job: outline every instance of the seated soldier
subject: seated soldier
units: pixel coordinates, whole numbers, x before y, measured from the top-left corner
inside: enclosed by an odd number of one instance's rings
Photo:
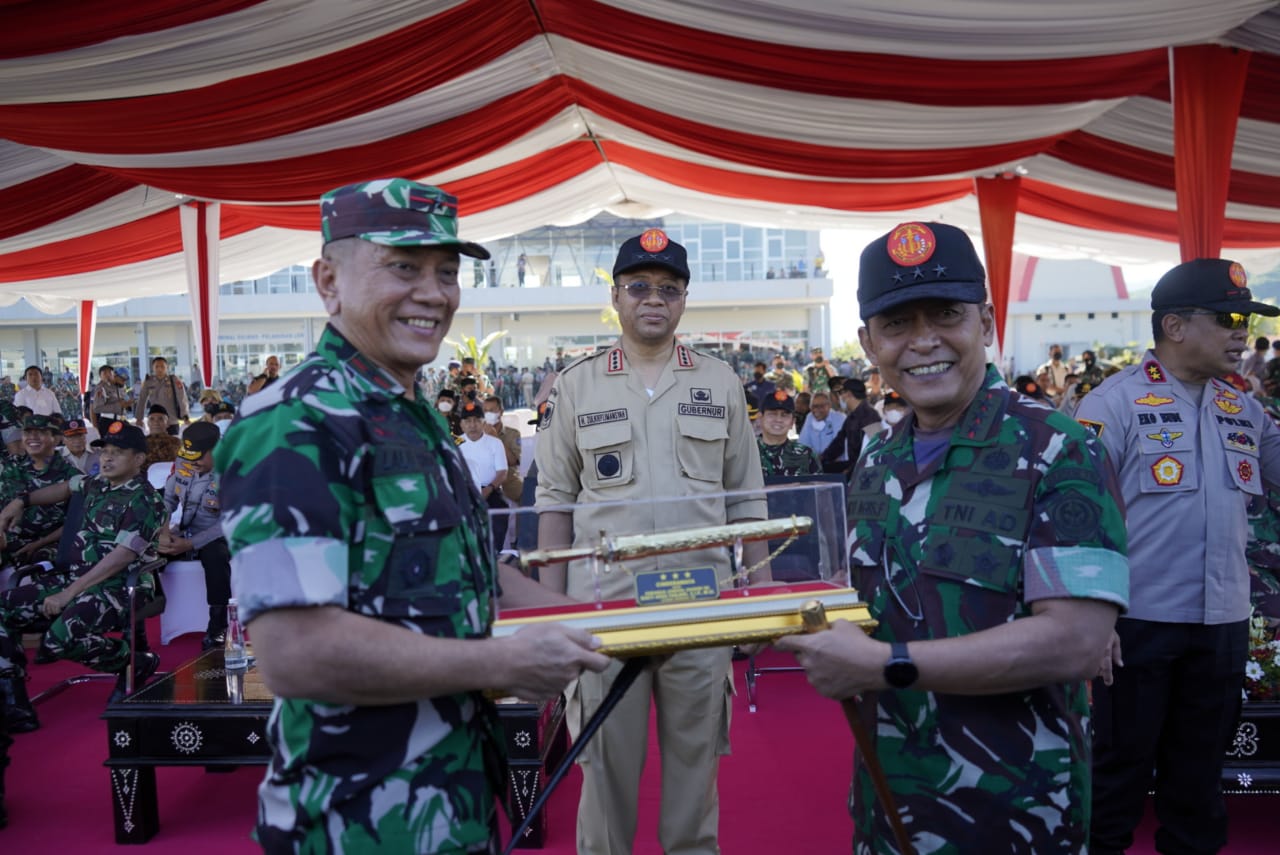
[[[6,465],[0,483],[0,506],[22,493],[28,493],[50,484],[65,482],[78,472],[74,464],[57,451],[57,429],[51,416],[33,415],[26,418],[22,432],[24,455]],[[11,529],[5,531],[4,556],[6,563],[29,564],[52,557],[65,515],[65,502],[43,507],[28,507]]]
[[[173,462],[181,445],[179,438],[169,433],[170,421],[167,409],[163,405],[155,404],[150,407],[147,414],[146,460],[143,469],[144,474],[152,464],[160,462]]]
[[[168,516],[180,509],[178,521],[160,541],[159,551],[164,555],[181,560],[199,560],[204,570],[209,619],[206,633],[202,641],[202,650],[223,646],[227,624],[227,604],[230,597],[230,557],[228,545],[220,525],[217,475],[213,473],[213,449],[222,434],[217,426],[209,422],[195,422],[184,432],[175,470],[165,484],[163,498]]]
[[[0,511],[0,530],[15,521],[27,506],[43,506],[68,500],[74,492],[84,494],[83,519],[74,538],[73,562],[36,577],[35,582],[0,592],[0,688],[4,688],[6,716],[11,733],[28,731],[40,726],[25,692],[26,660],[21,643],[23,631],[40,626],[44,619],[53,620],[42,637],[36,661],[74,660],[100,671],[120,674],[111,702],[124,697],[130,650],[127,641],[104,633],[125,630],[131,615],[126,592],[127,569],[141,562],[152,549],[164,520],[163,501],[141,472],[146,453],[146,440],[140,429],[123,422],[113,422],[101,441],[100,476],[89,477],[76,473],[71,480],[19,495]],[[158,656],[151,652],[137,653],[133,685],[139,688],[158,666]],[[149,573],[138,581],[141,601],[148,599],[155,584]]]

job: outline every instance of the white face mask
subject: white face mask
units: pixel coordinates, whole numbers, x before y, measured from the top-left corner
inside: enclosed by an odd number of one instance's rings
[[[443,413],[449,413],[453,408],[453,403],[447,400],[442,400],[437,403],[438,410]]]
[[[889,425],[896,425],[903,419],[905,412],[899,409],[895,409],[884,412],[884,421]]]
[[[495,425],[499,423],[500,419],[500,414],[492,412],[485,412],[484,417],[485,423],[489,425]]]

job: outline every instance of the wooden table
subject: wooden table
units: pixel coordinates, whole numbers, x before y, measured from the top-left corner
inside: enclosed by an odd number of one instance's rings
[[[223,666],[222,649],[208,651],[119,703],[108,706],[102,717],[107,721],[108,761],[117,844],[145,844],[159,829],[155,769],[159,766],[201,766],[213,770],[244,765],[267,765],[272,755],[265,735],[273,700],[255,668],[229,676]],[[544,781],[544,765],[557,763],[566,746],[562,703],[538,705],[513,701],[498,703],[509,760],[510,814],[517,824],[522,821]],[[518,844],[518,848],[541,848],[546,832],[545,812]]]

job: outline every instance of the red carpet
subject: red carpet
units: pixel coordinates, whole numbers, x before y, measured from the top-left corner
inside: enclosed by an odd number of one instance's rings
[[[748,713],[742,680],[732,727],[734,754],[723,761],[720,782],[722,808],[721,846],[726,855],[792,855],[796,853],[848,853],[851,829],[844,806],[851,765],[851,741],[839,707],[812,694],[801,674],[785,673],[761,677],[759,712]],[[17,738],[8,777],[10,827],[0,832],[0,853],[7,855],[71,852],[81,855],[129,851],[114,844],[108,777],[102,762],[107,755],[105,725],[98,719],[111,687],[104,683],[76,686],[39,707],[43,729]],[[207,774],[200,768],[159,769],[161,832],[139,852],[188,855],[231,855],[258,851],[247,836],[255,818],[255,788],[264,770],[253,766],[228,774]],[[1269,855],[1277,851],[1273,801],[1267,797],[1239,797],[1231,799],[1232,842],[1226,851],[1235,855]],[[574,850],[574,818],[581,776],[575,770],[551,802],[547,855],[571,855]],[[658,781],[655,745],[645,780],[635,855],[661,855],[656,840]],[[190,635],[160,649],[163,669],[175,667],[198,653],[198,636]],[[32,669],[35,692],[82,669],[61,663]],[[1153,852],[1149,819],[1131,852],[1142,855]],[[767,654],[774,664],[786,664],[786,656]]]

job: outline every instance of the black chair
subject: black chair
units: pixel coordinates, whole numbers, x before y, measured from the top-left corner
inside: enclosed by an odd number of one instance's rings
[[[824,538],[835,537],[840,541],[838,548],[842,550],[846,532],[833,530],[839,527],[836,521],[827,517],[813,502],[804,501],[813,494],[802,492],[781,492],[771,491],[766,494],[768,501],[768,516],[772,519],[794,515],[814,518],[814,528],[808,533],[801,536],[770,561],[771,575],[775,581],[786,582],[818,581],[821,577],[821,558]],[[745,674],[749,712],[756,713],[758,705],[758,682],[760,674],[804,671],[799,666],[780,666],[758,667],[755,653],[749,653]],[[844,476],[836,473],[793,476],[768,476],[766,486],[814,483],[834,483],[846,486]],[[784,545],[786,538],[769,540],[769,553]],[[839,501],[844,505],[844,490]]]
[[[168,560],[158,556],[131,568],[126,577],[126,594],[129,605],[130,621],[127,629],[129,652],[129,661],[126,674],[126,695],[133,693],[140,625],[145,644],[145,620],[163,612],[166,602],[161,583],[161,571]],[[33,580],[40,575],[71,564],[74,556],[76,535],[84,519],[84,493],[76,492],[71,495],[54,560],[40,562],[15,568],[9,582],[9,588],[15,588],[28,579]],[[115,673],[86,673],[71,676],[41,692],[30,700],[34,706],[63,692],[72,686],[84,683],[119,679]],[[138,590],[143,573],[152,572],[155,582],[155,592],[153,598],[139,607]],[[27,625],[24,632],[43,635],[53,623],[53,619],[44,619]],[[33,663],[43,664],[37,655]]]

